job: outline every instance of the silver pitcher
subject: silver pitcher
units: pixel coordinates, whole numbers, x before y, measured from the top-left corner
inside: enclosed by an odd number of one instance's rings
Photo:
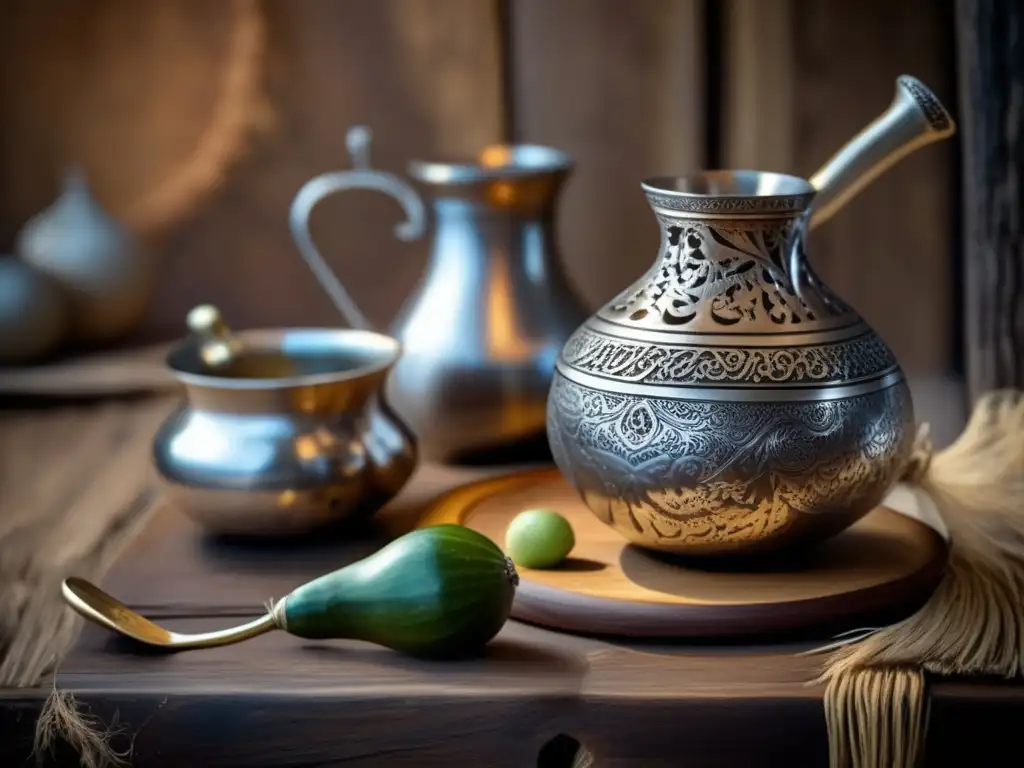
[[[392,324],[388,334],[400,340],[404,353],[387,382],[387,400],[415,433],[424,459],[455,463],[523,445],[545,445],[545,402],[560,348],[588,314],[564,275],[554,230],[556,200],[572,169],[568,156],[554,149],[531,145],[494,145],[482,150],[476,162],[464,164],[413,161],[408,170],[429,192],[435,227],[427,272]],[[354,169],[323,174],[307,182],[294,198],[290,213],[290,227],[298,249],[347,322],[355,328],[369,329],[368,321],[316,249],[307,226],[313,206],[332,193],[354,189],[378,190],[397,199],[408,216],[394,230],[400,240],[418,239],[426,229],[427,212],[420,196],[405,180],[393,174],[371,169],[369,158],[370,131],[360,125],[351,129],[347,138]]]
[[[898,362],[881,338],[816,276],[804,253],[805,231],[827,219],[859,190],[911,150],[954,134],[954,123],[936,97],[915,78],[899,77],[893,104],[810,179],[756,171],[715,171],[646,180],[642,187],[661,229],[661,252],[648,272],[584,323],[561,352],[549,405],[549,437],[557,464],[595,514],[637,546],[690,556],[765,553],[816,543],[844,529],[878,504],[906,465],[913,443],[914,418],[910,395]]]

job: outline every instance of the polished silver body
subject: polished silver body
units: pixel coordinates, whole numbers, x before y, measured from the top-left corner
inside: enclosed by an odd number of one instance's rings
[[[809,181],[785,175],[748,171],[703,172],[686,177],[650,179],[642,185],[661,230],[661,254],[646,274],[583,324],[562,350],[549,401],[548,434],[557,463],[597,516],[638,546],[680,554],[713,556],[775,552],[817,542],[842,530],[878,504],[906,465],[913,443],[914,412],[902,371],[884,341],[816,277],[803,252],[806,229],[827,219],[853,193],[912,148],[952,134],[954,127],[947,113],[919,81],[900,77],[893,106]]]
[[[545,404],[559,350],[587,314],[563,273],[555,232],[554,217],[557,197],[572,168],[564,154],[542,146],[497,146],[487,147],[473,164],[413,162],[409,173],[427,189],[434,226],[429,262],[424,276],[388,331],[403,344],[404,353],[388,381],[388,400],[417,436],[423,458],[457,462],[545,438]],[[398,176],[369,169],[367,130],[357,127],[349,133],[355,170],[326,174],[308,182],[294,199],[291,214],[292,232],[300,251],[347,321],[359,329],[370,325],[316,250],[306,225],[313,207],[328,194],[347,189],[374,189],[396,197],[408,216],[395,231],[400,239],[416,238],[426,229],[426,209],[417,192]]]
[[[200,338],[192,337],[171,352],[167,363],[186,389],[187,399],[158,430],[153,447],[154,462],[170,500],[214,534],[271,535],[305,533],[346,519],[372,514],[402,489],[417,463],[415,440],[401,421],[382,404],[380,395],[388,373],[401,354],[396,340],[372,332],[349,330],[289,329],[237,333],[241,350],[237,358],[213,371],[201,357]]]

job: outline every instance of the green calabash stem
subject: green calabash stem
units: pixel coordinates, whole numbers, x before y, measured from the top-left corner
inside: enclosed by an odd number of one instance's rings
[[[454,657],[477,653],[498,633],[508,618],[519,579],[512,561],[488,537],[460,525],[447,524],[417,529],[393,541],[370,557],[318,578],[292,591],[275,610],[279,625],[290,634],[308,639],[353,639],[366,641],[414,656],[427,657]]]

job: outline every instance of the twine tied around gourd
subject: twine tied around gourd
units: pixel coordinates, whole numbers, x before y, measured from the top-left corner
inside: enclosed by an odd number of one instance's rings
[[[1024,391],[997,390],[980,397],[962,434],[946,449],[934,452],[926,424],[919,429],[912,456],[900,480],[923,491],[933,502],[949,534],[949,558],[946,573],[928,602],[910,617],[886,627],[869,630],[848,641],[817,650],[828,654],[821,676],[814,683],[825,683],[824,703],[832,768],[910,768],[918,764],[923,754],[927,717],[926,674],[996,676],[1008,679],[1024,674]]]

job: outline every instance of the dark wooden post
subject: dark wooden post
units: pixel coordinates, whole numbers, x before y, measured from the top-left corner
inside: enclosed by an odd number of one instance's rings
[[[964,229],[966,238],[964,259],[966,331],[965,352],[970,399],[990,389],[1006,387],[1024,388],[1024,3],[1013,0],[957,0],[957,24],[960,90],[959,122],[962,135],[964,183],[963,192]]]

